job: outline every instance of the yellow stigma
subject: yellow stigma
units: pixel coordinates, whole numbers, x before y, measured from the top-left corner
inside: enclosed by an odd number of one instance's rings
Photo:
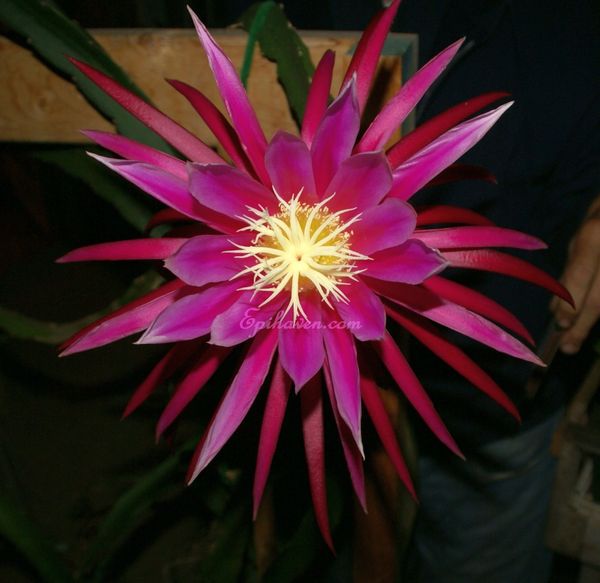
[[[251,273],[254,280],[252,285],[240,289],[269,293],[267,297],[259,306],[264,306],[282,293],[290,293],[285,313],[292,309],[294,322],[299,314],[308,319],[301,303],[302,291],[316,289],[326,304],[330,306],[330,296],[339,301],[349,301],[341,288],[363,271],[356,268],[355,262],[370,259],[350,248],[351,225],[360,219],[360,212],[345,222],[342,216],[356,209],[347,209],[331,212],[326,205],[334,195],[318,203],[310,205],[300,202],[301,191],[287,202],[274,192],[280,202],[278,214],[271,215],[268,210],[248,207],[251,216],[240,217],[248,226],[240,230],[257,233],[250,246],[235,245],[236,249],[227,252],[236,253],[237,259],[252,259],[252,263],[236,274],[235,278]]]

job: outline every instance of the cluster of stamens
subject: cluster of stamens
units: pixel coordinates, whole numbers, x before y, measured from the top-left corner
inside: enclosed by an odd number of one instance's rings
[[[284,313],[292,309],[294,322],[300,314],[308,320],[300,300],[303,290],[315,289],[327,305],[331,306],[330,297],[343,302],[349,301],[341,288],[363,271],[357,268],[355,262],[370,259],[350,248],[351,226],[360,219],[360,212],[345,221],[342,216],[356,209],[347,209],[331,212],[326,205],[332,199],[333,195],[316,204],[300,203],[302,191],[286,202],[275,191],[279,204],[279,213],[271,215],[267,209],[248,207],[249,214],[240,218],[248,225],[240,230],[257,233],[250,245],[235,245],[236,249],[230,250],[239,259],[253,259],[251,263],[233,277],[237,278],[251,273],[253,277],[253,284],[240,289],[269,293],[267,297],[259,306],[264,306],[285,291],[291,295]]]

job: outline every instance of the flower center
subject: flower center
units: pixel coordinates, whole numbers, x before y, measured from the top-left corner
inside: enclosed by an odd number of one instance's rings
[[[264,306],[282,293],[289,293],[290,298],[285,313],[292,309],[294,322],[299,314],[308,319],[301,303],[302,292],[315,289],[326,304],[331,307],[330,296],[339,301],[349,301],[341,288],[363,271],[358,269],[355,262],[370,259],[364,255],[352,250],[350,245],[351,225],[360,219],[360,212],[354,215],[347,221],[342,216],[356,209],[347,209],[331,212],[326,205],[334,196],[312,205],[300,202],[301,191],[287,202],[275,193],[280,202],[278,214],[271,215],[268,210],[248,207],[251,216],[240,217],[248,224],[241,231],[255,232],[256,236],[249,246],[235,245],[237,249],[229,251],[239,259],[253,258],[253,262],[233,277],[235,278],[251,273],[254,280],[252,285],[241,289],[269,293],[267,297],[259,306]]]

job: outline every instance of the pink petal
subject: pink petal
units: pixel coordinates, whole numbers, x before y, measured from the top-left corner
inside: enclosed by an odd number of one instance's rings
[[[562,299],[574,306],[574,302],[568,290],[552,277],[537,267],[519,258],[495,251],[487,250],[470,250],[466,251],[452,251],[444,252],[444,256],[452,266],[489,271],[511,276],[535,284],[548,290]]]
[[[432,206],[417,207],[417,226],[422,226],[442,224],[460,223],[483,226],[494,226],[493,222],[485,217],[471,210],[447,205],[430,205]]]
[[[171,282],[118,310],[79,331],[74,337],[65,343],[67,347],[60,355],[64,356],[102,346],[138,332],[146,328],[166,309],[185,293],[189,293],[189,288],[182,290],[184,283],[176,280]]]
[[[318,377],[314,377],[304,388],[300,393],[303,435],[311,495],[317,524],[324,539],[329,548],[334,551],[329,524],[325,472],[323,412],[321,382]]]
[[[445,339],[426,321],[416,315],[390,308],[387,312],[391,318],[400,324],[441,359],[480,390],[494,400],[518,420],[520,420],[519,412],[507,396],[489,376],[458,347]]]
[[[403,244],[412,234],[415,228],[417,216],[413,208],[408,204],[398,199],[386,199],[380,205],[367,209],[362,215],[359,221],[353,225],[352,248],[357,251],[366,255]]]
[[[273,138],[267,149],[265,160],[266,167],[274,189],[284,200],[288,200],[302,191],[302,200],[306,202],[317,202],[311,155],[305,143],[297,137],[282,131],[278,131]]]
[[[363,458],[360,451],[357,446],[347,425],[342,420],[338,410],[333,391],[333,385],[327,366],[324,370],[326,385],[333,412],[336,425],[342,446],[345,460],[347,465],[355,493],[365,513],[367,512],[366,496],[364,479]]]
[[[366,263],[366,275],[388,281],[393,281],[412,284],[418,284],[444,269],[447,264],[442,256],[419,241],[410,239],[401,245],[371,254],[372,261]]]
[[[302,306],[308,317],[308,321],[299,318],[294,325],[291,309],[280,323],[279,338],[279,354],[283,368],[290,376],[294,382],[296,393],[322,368],[324,358],[323,334],[321,327],[321,301],[313,294],[306,294],[302,301]]]
[[[261,206],[272,209],[276,208],[276,199],[272,192],[243,172],[227,165],[203,165],[195,164],[190,166],[190,172],[189,189],[194,198],[203,205],[226,216],[238,218],[248,214],[248,206],[257,209]]]
[[[188,240],[175,254],[170,256],[165,262],[165,267],[175,275],[190,285],[200,287],[208,283],[220,282],[231,278],[244,268],[230,251],[235,249],[234,243],[243,244],[248,242],[248,236],[201,235]]]
[[[275,366],[263,417],[258,448],[253,490],[253,517],[256,518],[276,448],[290,392],[290,379],[284,372],[281,365],[278,361]]]
[[[534,250],[547,248],[546,244],[536,237],[518,231],[492,226],[467,226],[438,229],[418,230],[412,236],[430,247],[438,249],[457,249],[487,247],[508,247],[521,249]]]
[[[360,451],[364,456],[361,434],[361,405],[359,385],[359,375],[355,342],[350,332],[336,325],[335,314],[329,313],[326,318],[327,325],[324,332],[324,338],[328,364],[332,379],[337,408],[341,417],[348,426]]]
[[[402,137],[387,153],[391,167],[395,168],[416,154],[438,137],[458,124],[494,102],[509,95],[504,92],[493,92],[484,94],[459,104],[428,120],[407,135]]]
[[[392,135],[407,117],[433,83],[441,74],[460,48],[465,39],[462,38],[434,57],[411,77],[401,88],[398,92],[383,108],[365,132],[356,148],[360,152],[381,150]]]
[[[247,95],[233,64],[217,44],[204,25],[192,10],[188,7],[197,32],[205,51],[219,91],[233,125],[241,141],[243,147],[261,180],[268,185],[268,177],[264,165],[264,158],[267,142]]]
[[[454,163],[444,170],[428,183],[425,187],[430,187],[463,180],[478,180],[487,182],[493,184],[497,184],[497,180],[494,174],[486,168],[481,166],[464,164],[458,163]]]
[[[99,131],[86,130],[81,132],[86,136],[104,148],[113,152],[124,158],[131,160],[148,164],[155,166],[183,180],[187,180],[187,171],[185,166],[185,162],[165,153],[120,135]]]
[[[355,155],[341,162],[339,168],[325,192],[325,196],[336,195],[327,205],[333,210],[346,209],[350,208],[362,211],[376,206],[389,191],[392,184],[392,175],[387,161],[383,153],[369,152]]]
[[[335,62],[335,53],[331,50],[327,50],[323,55],[315,70],[308,93],[304,116],[302,122],[301,136],[305,143],[310,147],[319,126],[327,108],[330,93],[334,62]]]
[[[148,232],[158,226],[168,223],[188,222],[191,220],[187,216],[173,209],[168,208],[157,212],[150,219],[145,227],[145,231]]]
[[[362,281],[358,280],[343,289],[349,302],[334,301],[334,307],[343,320],[348,330],[359,340],[364,341],[381,339],[385,331],[386,320],[384,307],[380,299]]]
[[[459,305],[488,319],[500,324],[523,338],[533,345],[534,341],[531,335],[522,323],[509,311],[488,297],[472,289],[451,280],[446,279],[439,276],[433,276],[423,283],[425,287],[445,300]]]
[[[63,263],[83,261],[116,260],[148,260],[165,259],[177,251],[189,239],[179,238],[147,238],[97,244],[83,247],[74,250],[57,259],[56,263]]]
[[[175,302],[161,313],[138,341],[138,344],[152,344],[194,339],[208,334],[216,317],[227,309],[236,301],[240,294],[237,292],[238,282],[227,282],[225,283],[208,286],[200,291],[189,295]]]
[[[252,167],[242,147],[238,137],[231,125],[223,115],[205,95],[196,89],[183,82],[175,80],[166,80],[188,100],[192,106],[201,117],[226,152],[237,167],[252,172]]]
[[[156,431],[157,442],[167,429],[204,386],[220,366],[228,355],[231,350],[225,348],[214,346],[208,346],[198,358],[191,369],[180,383],[160,417],[157,424]]]
[[[356,99],[354,83],[349,83],[339,96],[328,108],[312,143],[311,153],[317,191],[320,198],[338,170],[342,162],[350,156],[360,127],[360,116]]]
[[[464,458],[458,446],[448,431],[430,399],[402,353],[388,332],[382,341],[375,343],[376,349],[382,361],[400,389],[438,439],[454,453],[460,457]]]
[[[231,385],[228,389],[200,445],[195,452],[190,469],[188,483],[192,482],[199,474],[212,460],[226,443],[244,419],[253,403],[267,375],[277,344],[277,331],[270,330],[261,332],[252,343]]]
[[[342,88],[351,81],[352,77],[356,74],[357,95],[360,111],[364,110],[369,94],[370,89],[384,43],[397,11],[401,0],[393,0],[389,7],[379,11],[371,21],[360,39],[342,83]]]
[[[103,73],[88,65],[69,56],[69,59],[80,71],[131,114],[163,138],[191,160],[209,163],[222,163],[223,161],[218,155],[199,139],[181,126]]]
[[[510,102],[491,111],[460,124],[445,133],[395,169],[393,173],[393,185],[389,195],[407,200],[415,193],[477,143],[491,128],[505,111],[514,103]]]

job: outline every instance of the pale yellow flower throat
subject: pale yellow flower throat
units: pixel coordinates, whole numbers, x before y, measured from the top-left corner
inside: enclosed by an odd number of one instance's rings
[[[272,215],[265,208],[258,209],[247,207],[252,216],[239,217],[249,225],[240,231],[256,232],[256,236],[250,245],[245,246],[234,244],[237,249],[229,251],[239,259],[251,258],[255,261],[235,275],[234,279],[250,273],[254,279],[252,285],[240,289],[270,293],[259,306],[263,306],[282,293],[289,293],[290,297],[285,313],[292,309],[294,322],[299,314],[308,319],[301,303],[301,295],[304,290],[316,289],[325,303],[331,307],[330,296],[339,301],[349,301],[341,288],[365,269],[358,270],[354,262],[370,259],[350,248],[351,226],[360,219],[360,212],[345,222],[341,217],[355,209],[347,209],[331,212],[326,205],[334,195],[316,204],[300,203],[301,191],[286,202],[275,192],[279,202],[279,213]]]

